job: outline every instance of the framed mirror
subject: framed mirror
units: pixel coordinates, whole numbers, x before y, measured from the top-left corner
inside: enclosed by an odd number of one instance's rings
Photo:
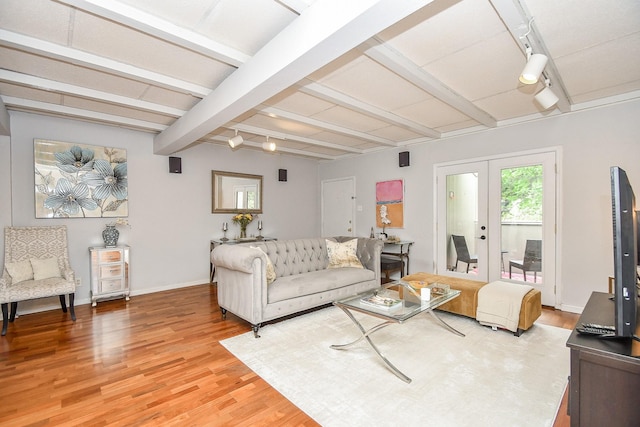
[[[263,176],[230,172],[212,170],[212,213],[262,213]]]

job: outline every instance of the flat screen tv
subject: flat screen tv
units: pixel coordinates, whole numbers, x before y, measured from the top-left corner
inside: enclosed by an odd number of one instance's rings
[[[619,167],[615,166],[610,168],[611,176],[613,234],[614,266],[615,336],[620,337],[633,337],[635,332],[638,300],[637,277],[638,247],[637,237],[638,235],[634,193],[625,171]]]

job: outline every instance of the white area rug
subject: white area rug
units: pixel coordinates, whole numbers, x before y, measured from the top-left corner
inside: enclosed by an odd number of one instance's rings
[[[222,341],[223,345],[244,363],[292,402],[323,426],[516,426],[552,426],[569,374],[569,349],[564,345],[571,331],[544,325],[535,325],[518,338],[508,331],[494,331],[478,324],[475,320],[440,312],[442,319],[466,335],[460,337],[444,329],[429,314],[420,314],[404,324],[393,324],[373,334],[372,339],[387,358],[413,381],[409,384],[404,383],[389,370],[364,340],[347,350],[333,350],[330,345],[350,342],[360,336],[355,326],[339,308],[332,307],[261,328],[261,338],[255,339],[251,332]],[[364,324],[371,326],[381,321],[369,316],[355,313]]]

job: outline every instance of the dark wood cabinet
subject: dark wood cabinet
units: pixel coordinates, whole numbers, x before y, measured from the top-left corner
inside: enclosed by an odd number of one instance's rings
[[[604,339],[593,336],[580,335],[575,329],[566,342],[571,351],[571,365],[569,385],[569,413],[572,426],[599,426],[634,427],[640,425],[640,342],[629,339]],[[595,291],[591,296],[577,324],[590,323],[614,325],[614,303],[610,298],[610,294]]]

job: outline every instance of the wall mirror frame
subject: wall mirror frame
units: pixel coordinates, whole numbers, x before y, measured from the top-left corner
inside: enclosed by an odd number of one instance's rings
[[[262,213],[263,199],[263,175],[256,175],[212,170],[212,213]]]

